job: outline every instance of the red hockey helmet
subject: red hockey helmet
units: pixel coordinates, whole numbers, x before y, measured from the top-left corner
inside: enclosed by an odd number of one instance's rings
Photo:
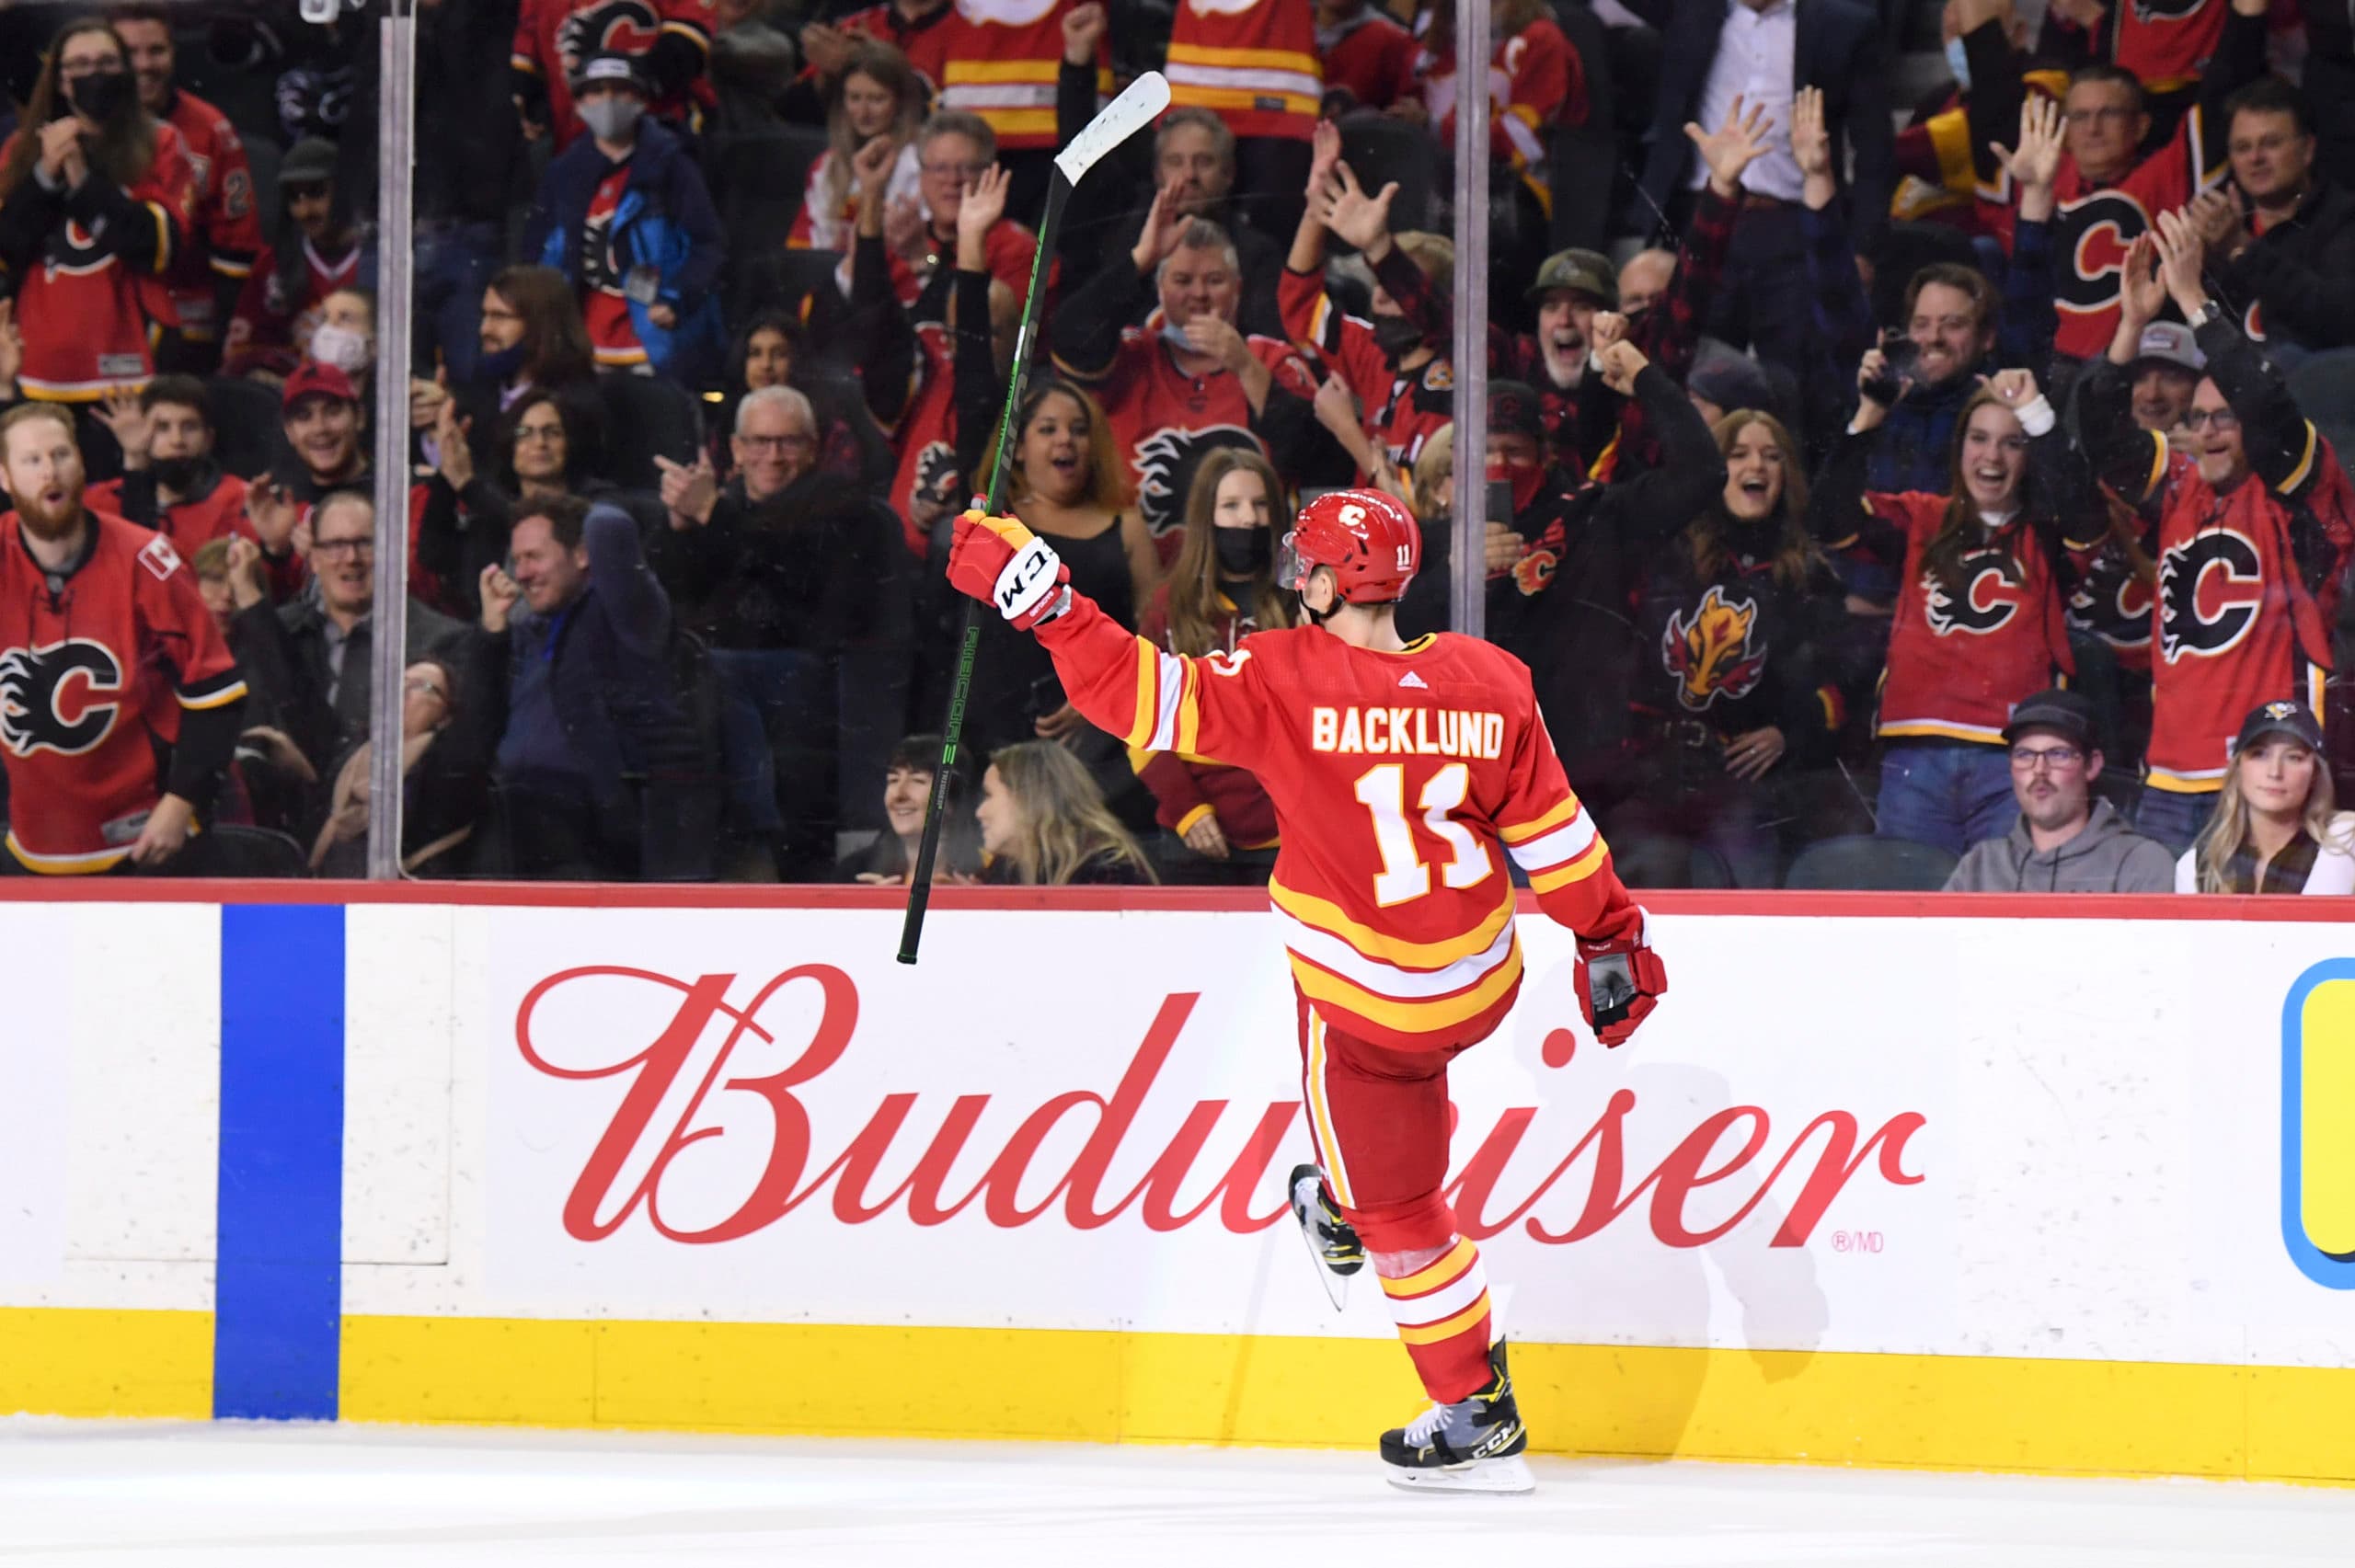
[[[1300,591],[1315,567],[1329,567],[1336,573],[1340,599],[1362,605],[1399,601],[1419,567],[1422,536],[1417,521],[1402,503],[1384,492],[1367,489],[1347,489],[1323,495],[1303,509],[1282,543],[1278,573],[1278,583]]]

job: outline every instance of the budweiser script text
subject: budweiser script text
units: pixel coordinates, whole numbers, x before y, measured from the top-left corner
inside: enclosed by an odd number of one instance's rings
[[[1300,1108],[1296,1099],[1268,1103],[1242,1150],[1210,1193],[1181,1212],[1176,1207],[1229,1102],[1200,1100],[1135,1186],[1108,1202],[1104,1183],[1198,1000],[1198,992],[1167,995],[1109,1098],[1084,1089],[1053,1095],[1024,1118],[974,1185],[951,1200],[943,1191],[993,1096],[959,1094],[911,1173],[887,1195],[869,1191],[920,1096],[890,1093],[828,1164],[809,1175],[821,1141],[796,1091],[837,1064],[854,1041],[860,1003],[853,979],[833,966],[813,964],[785,970],[739,1005],[735,974],[683,979],[642,969],[595,965],[561,971],[534,985],[517,1009],[516,1044],[534,1070],[566,1081],[629,1077],[621,1104],[570,1190],[561,1216],[567,1232],[584,1242],[609,1237],[642,1207],[652,1229],[676,1242],[719,1243],[753,1234],[823,1195],[835,1220],[859,1225],[900,1205],[917,1225],[936,1226],[974,1207],[994,1227],[1023,1227],[1058,1207],[1071,1228],[1092,1230],[1133,1209],[1152,1230],[1175,1230],[1212,1213],[1229,1231],[1253,1233],[1289,1214],[1270,1169]],[[1734,1104],[1704,1116],[1651,1171],[1630,1184],[1624,1143],[1638,1097],[1622,1087],[1550,1172],[1517,1198],[1498,1192],[1539,1107],[1510,1106],[1475,1146],[1447,1191],[1464,1233],[1483,1240],[1517,1224],[1540,1243],[1565,1244],[1596,1234],[1644,1199],[1652,1233],[1669,1247],[1694,1248],[1723,1237],[1750,1217],[1796,1162],[1805,1173],[1770,1245],[1803,1247],[1832,1201],[1868,1162],[1881,1182],[1912,1186],[1924,1178],[1903,1168],[1907,1145],[1926,1119],[1909,1110],[1864,1133],[1857,1116],[1836,1108],[1815,1115],[1767,1162],[1775,1128],[1763,1107]],[[679,1229],[664,1221],[660,1189],[674,1156],[721,1129],[694,1125],[713,1093],[756,1094],[771,1112],[771,1143],[757,1180],[729,1216],[702,1229]],[[672,1018],[651,1043],[609,1060],[602,1040],[547,1052],[534,1039],[534,1013],[557,990],[590,979],[671,989],[678,997]],[[820,989],[823,1008],[807,1046],[786,1067],[758,1077],[729,1077],[729,1059],[748,1037],[775,1043],[759,1020],[772,998],[797,983]],[[1065,1116],[1086,1113],[1096,1121],[1083,1147],[1043,1197],[1019,1201],[1040,1149]],[[1696,1189],[1736,1180],[1757,1185],[1729,1217],[1698,1230],[1687,1221],[1686,1203]],[[1582,1162],[1588,1190],[1574,1222],[1553,1230],[1531,1211]],[[718,1047],[699,1044],[717,1024]]]

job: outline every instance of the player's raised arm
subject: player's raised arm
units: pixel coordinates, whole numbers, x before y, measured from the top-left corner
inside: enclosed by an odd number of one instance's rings
[[[1246,651],[1198,659],[1169,654],[1131,633],[1069,586],[1069,573],[1051,546],[1014,518],[967,511],[956,519],[948,572],[953,587],[996,608],[1017,629],[1034,630],[1052,658],[1068,700],[1093,724],[1134,748],[1178,752],[1248,767],[1258,751],[1268,706],[1255,693],[1258,676]]]

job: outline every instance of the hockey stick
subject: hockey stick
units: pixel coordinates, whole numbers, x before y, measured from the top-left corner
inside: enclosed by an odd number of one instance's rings
[[[1161,114],[1170,102],[1170,88],[1160,72],[1149,72],[1135,79],[1056,155],[1015,348],[989,493],[974,502],[993,516],[1003,513],[1017,434],[1016,423],[1033,348],[1037,318],[1063,207],[1072,190],[1097,162]],[[949,783],[958,761],[962,727],[982,625],[979,602],[968,599],[964,608],[958,668],[943,732],[942,751],[928,800],[921,843],[913,874],[897,961],[916,964]]]

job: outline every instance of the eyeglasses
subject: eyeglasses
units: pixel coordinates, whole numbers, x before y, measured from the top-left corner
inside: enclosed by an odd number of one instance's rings
[[[447,695],[440,684],[429,679],[410,679],[403,683],[403,691],[406,695],[429,695],[442,699]]]
[[[316,541],[313,546],[313,554],[322,558],[336,558],[373,554],[373,543],[372,539],[360,538],[330,541]]]
[[[524,320],[521,314],[502,306],[486,305],[480,310],[479,315],[483,319],[493,320],[520,321]]]
[[[2039,771],[2059,772],[2074,767],[2087,754],[2075,747],[2059,746],[2043,749],[2015,747],[2010,753],[2010,761],[2015,770],[2032,773]]]
[[[954,177],[965,179],[978,179],[994,166],[986,161],[950,163],[919,161],[920,173],[939,177]]]
[[[790,434],[772,436],[741,435],[733,438],[750,451],[756,452],[807,452],[815,446],[814,437],[803,434]]]
[[[518,427],[515,432],[515,440],[519,444],[527,441],[549,443],[558,442],[565,439],[565,430],[559,423],[551,425]]]
[[[2099,109],[2068,111],[2063,116],[2065,124],[2072,129],[2080,128],[2102,121],[2123,122],[2131,120],[2140,111],[2127,108],[2110,107]]]
[[[2229,432],[2241,427],[2237,413],[2229,408],[2211,409],[2192,409],[2186,414],[2184,423],[2188,429],[2195,432],[2211,427],[2220,433]]]

